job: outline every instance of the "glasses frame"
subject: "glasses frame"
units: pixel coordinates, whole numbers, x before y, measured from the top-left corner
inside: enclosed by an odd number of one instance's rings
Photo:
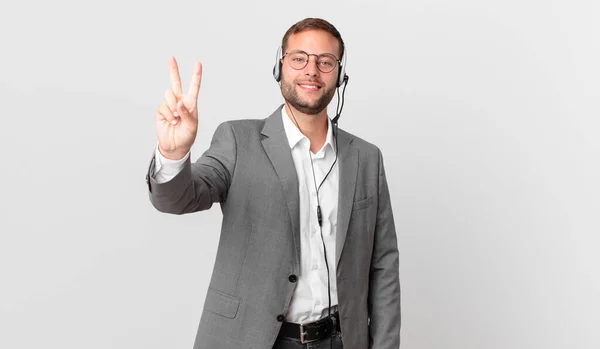
[[[332,57],[336,60],[337,65],[333,67],[330,71],[323,71],[319,65],[320,64],[316,64],[318,70],[323,73],[330,73],[334,71],[337,67],[341,66],[341,61],[334,55],[330,53],[314,54],[310,54],[302,50],[292,50],[294,51],[287,52],[281,57],[281,61],[282,60],[287,56],[294,53],[302,53],[306,55],[308,57],[303,67],[299,68],[295,68],[292,64],[291,61],[288,61],[289,66],[293,69],[296,70],[301,70],[305,68],[308,64],[310,59],[310,56],[315,56],[316,58],[316,63],[318,63],[319,59],[319,57],[324,56]]]

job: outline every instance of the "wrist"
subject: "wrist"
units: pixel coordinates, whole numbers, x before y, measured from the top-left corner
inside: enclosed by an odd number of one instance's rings
[[[184,158],[189,152],[190,151],[189,149],[183,150],[178,150],[169,152],[161,148],[160,143],[158,145],[158,149],[161,155],[165,158],[171,160],[180,160]]]

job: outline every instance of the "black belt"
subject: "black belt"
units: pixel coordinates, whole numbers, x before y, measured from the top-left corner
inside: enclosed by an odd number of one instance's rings
[[[283,322],[278,336],[299,340],[303,344],[324,339],[333,335],[336,331],[341,332],[339,317],[339,313],[335,312],[331,317],[327,317],[314,322],[304,324],[300,324],[287,322]]]

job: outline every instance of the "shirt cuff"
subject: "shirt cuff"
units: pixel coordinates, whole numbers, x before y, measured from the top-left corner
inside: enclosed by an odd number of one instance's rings
[[[155,174],[154,179],[159,183],[164,183],[169,181],[177,175],[184,167],[186,162],[190,155],[189,151],[182,159],[178,160],[173,160],[165,158],[160,152],[158,148],[158,142],[157,144],[155,154]]]

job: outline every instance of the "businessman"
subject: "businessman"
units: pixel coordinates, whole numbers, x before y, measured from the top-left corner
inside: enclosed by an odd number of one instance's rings
[[[193,164],[190,159],[190,150],[195,140],[198,126],[197,101],[201,83],[202,66],[196,62],[189,90],[184,94],[175,58],[168,59],[172,84],[156,114],[157,146],[146,177],[152,204],[161,212],[181,214],[209,209],[216,202],[220,203],[223,219],[216,260],[206,297],[194,349],[269,348],[298,348],[397,349],[400,344],[400,294],[397,240],[388,187],[381,152],[377,147],[337,127],[339,113],[331,119],[326,112],[336,90],[348,83],[344,62],[344,43],[337,29],[324,19],[308,18],[293,25],[285,34],[273,70],[274,79],[279,83],[284,102],[268,118],[228,121],[218,126],[208,150]],[[376,115],[364,115],[365,120]]]

